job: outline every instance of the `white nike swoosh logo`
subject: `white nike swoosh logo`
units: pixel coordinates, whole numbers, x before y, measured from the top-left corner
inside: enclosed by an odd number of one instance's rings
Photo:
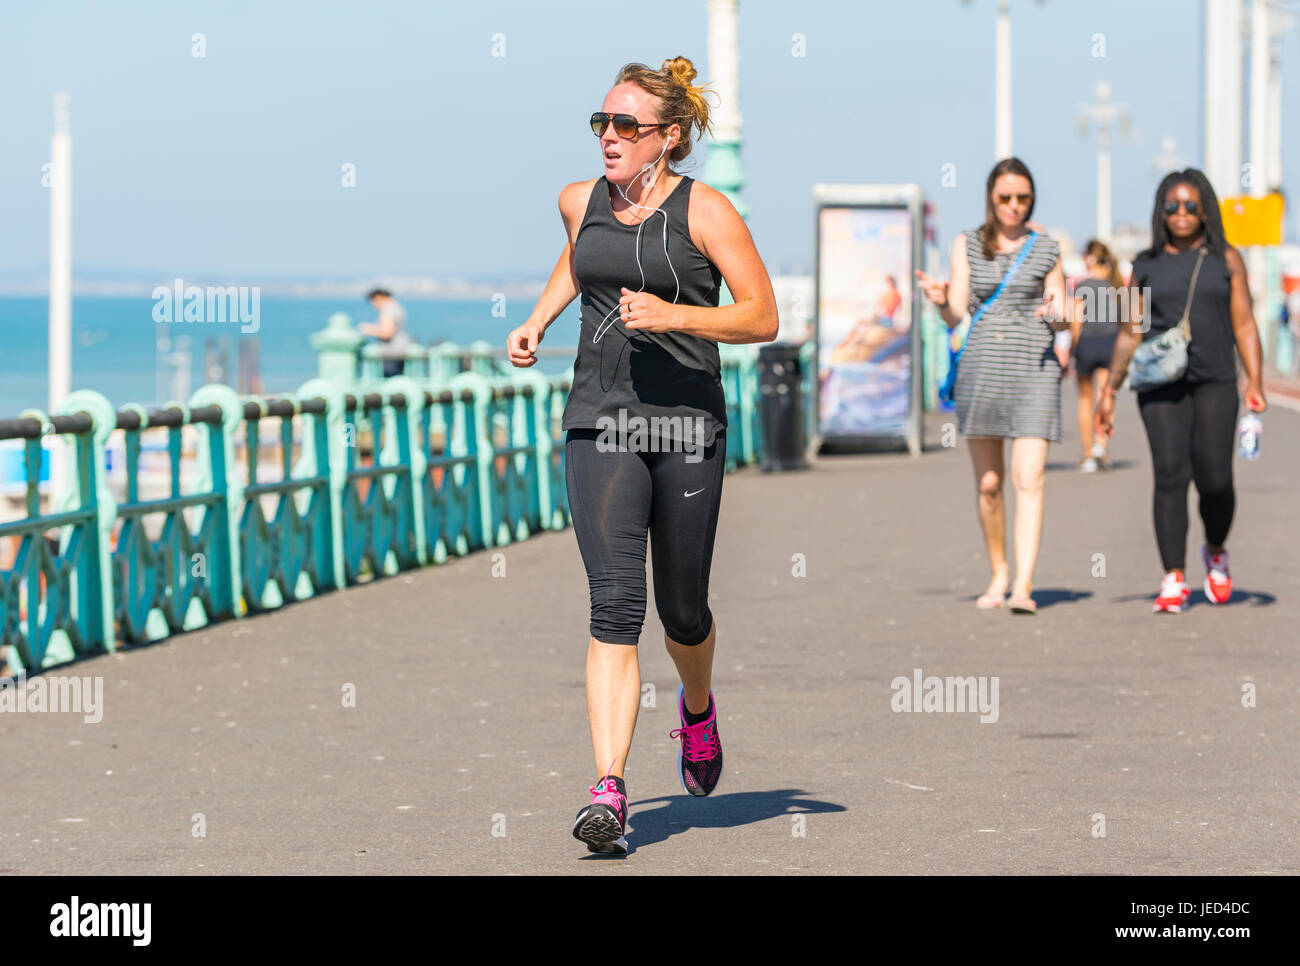
[[[698,494],[707,488],[703,488],[693,492],[685,492],[683,496],[688,497]]]

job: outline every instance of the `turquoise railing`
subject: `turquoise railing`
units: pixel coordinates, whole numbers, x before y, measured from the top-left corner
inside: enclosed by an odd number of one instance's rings
[[[573,370],[557,376],[506,368],[487,344],[411,351],[404,375],[384,379],[380,358],[351,346],[350,366],[321,357],[322,374],[289,396],[241,397],[224,385],[204,385],[185,405],[174,403],[150,410],[132,404],[117,411],[97,392],[76,391],[52,418],[34,410],[0,423],[0,439],[21,440],[25,481],[23,517],[0,525],[0,644],[11,667],[35,669],[300,601],[349,585],[508,543],[569,525],[561,418]],[[722,375],[728,410],[728,470],[762,459],[755,346],[723,346]],[[40,505],[39,479],[53,453],[62,460],[64,485],[45,512]],[[816,385],[810,345],[804,353],[809,436],[815,423],[811,394]],[[347,326],[335,316],[328,335],[346,348]]]

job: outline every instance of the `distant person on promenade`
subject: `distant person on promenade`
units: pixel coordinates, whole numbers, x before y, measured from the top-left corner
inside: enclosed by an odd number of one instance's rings
[[[1152,217],[1152,246],[1135,257],[1130,284],[1130,325],[1122,326],[1114,346],[1109,382],[1096,407],[1096,432],[1102,439],[1114,433],[1114,397],[1123,383],[1139,342],[1153,340],[1187,319],[1191,337],[1187,347],[1187,368],[1180,378],[1136,393],[1152,454],[1154,483],[1153,512],[1157,543],[1165,575],[1153,607],[1156,613],[1181,613],[1190,599],[1185,573],[1188,483],[1195,481],[1205,536],[1201,554],[1205,570],[1204,594],[1212,605],[1229,601],[1232,587],[1226,541],[1236,506],[1232,466],[1238,403],[1238,378],[1234,346],[1246,371],[1245,405],[1256,413],[1267,408],[1261,378],[1261,344],[1253,313],[1245,265],[1239,252],[1225,241],[1218,198],[1202,172],[1191,168],[1167,175],[1157,189]],[[1150,319],[1148,331],[1141,332],[1143,319]]]
[[[1078,392],[1077,415],[1081,449],[1080,470],[1087,473],[1111,468],[1105,436],[1094,436],[1093,427],[1096,401],[1108,383],[1110,362],[1121,319],[1116,313],[1127,301],[1123,278],[1113,255],[1104,243],[1096,239],[1088,241],[1084,256],[1088,276],[1077,283],[1071,311],[1072,352],[1074,357]]]
[[[357,328],[361,334],[375,337],[382,345],[383,374],[385,378],[403,374],[406,357],[411,341],[406,329],[406,311],[387,289],[375,288],[368,293],[367,299],[377,312],[377,320],[372,323],[362,323]]]
[[[986,181],[986,222],[956,239],[951,250],[951,283],[916,272],[923,290],[950,327],[956,327],[968,311],[973,318],[958,367],[953,394],[960,431],[967,437],[975,476],[978,513],[992,570],[992,580],[975,604],[981,608],[1009,607],[1012,613],[1035,614],[1037,605],[1032,597],[1033,575],[1039,548],[1044,510],[1044,473],[1049,442],[1061,439],[1060,402],[1061,363],[1054,351],[1054,333],[1065,328],[1065,281],[1057,242],[1027,225],[1035,203],[1034,183],[1027,167],[1016,157],[995,164]],[[1012,582],[1006,554],[1006,527],[1004,497],[1004,439],[1010,439],[1010,474],[1017,498],[1014,537],[1017,572]]]
[[[677,56],[656,70],[634,62],[623,67],[590,124],[600,146],[605,176],[566,185],[558,199],[567,241],[546,288],[527,321],[508,336],[509,359],[517,367],[532,366],[546,329],[575,297],[581,296],[580,343],[563,420],[567,490],[574,531],[588,577],[591,609],[586,669],[587,707],[598,780],[572,831],[593,852],[626,853],[627,801],[624,772],[641,698],[637,646],[645,613],[647,532],[653,547],[654,594],[667,649],[683,682],[676,701],[681,727],[670,735],[681,742],[677,771],[685,792],[707,796],[721,777],[723,760],[710,678],[717,630],[707,592],[725,465],[726,415],[717,342],[750,344],[775,339],[778,322],[773,288],[744,221],[724,194],[671,168],[690,154],[694,133],[707,130],[710,111],[690,60]],[[609,438],[620,417],[661,426],[660,435]],[[735,304],[719,307],[719,283],[725,279]],[[682,428],[674,440],[673,420]]]

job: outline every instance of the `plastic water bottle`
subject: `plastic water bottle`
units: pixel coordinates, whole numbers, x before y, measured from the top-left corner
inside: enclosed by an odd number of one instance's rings
[[[1258,458],[1260,449],[1260,439],[1262,432],[1262,422],[1257,414],[1248,411],[1240,420],[1238,430],[1238,452],[1243,460],[1254,460]]]

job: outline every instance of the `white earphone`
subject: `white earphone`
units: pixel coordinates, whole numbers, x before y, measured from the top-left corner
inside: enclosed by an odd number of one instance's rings
[[[671,263],[667,247],[667,214],[662,208],[641,205],[630,201],[622,187],[615,182],[615,188],[630,206],[661,213],[664,217],[663,234],[663,241],[665,258],[675,281],[676,290],[672,301],[674,305],[680,294],[680,281]],[[598,324],[592,342],[596,344],[613,325],[620,307],[618,305]],[[637,265],[641,275],[641,287],[637,293],[644,292],[646,283],[644,271],[640,258],[641,231],[651,214],[637,226],[636,248],[635,252]],[[643,166],[637,177],[641,177],[647,169],[653,169],[663,157],[671,144],[671,138],[666,141],[664,148],[654,161]],[[652,188],[655,177],[645,187],[647,195]]]

